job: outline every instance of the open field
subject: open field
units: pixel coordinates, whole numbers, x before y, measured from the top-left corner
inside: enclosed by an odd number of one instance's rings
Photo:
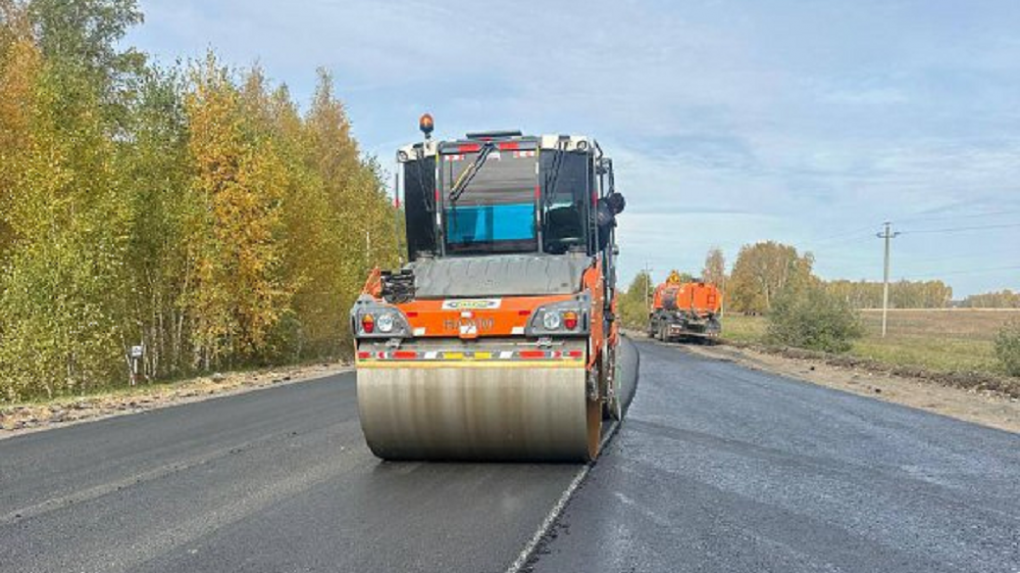
[[[889,311],[887,338],[880,338],[881,311],[868,309],[861,312],[866,332],[865,336],[854,344],[849,354],[897,366],[920,368],[939,372],[976,371],[1003,374],[994,356],[994,338],[1001,326],[1011,319],[1020,319],[1020,309],[898,309]],[[751,317],[732,314],[723,319],[723,337],[729,341],[750,343],[761,342],[765,334],[766,324],[764,317]]]

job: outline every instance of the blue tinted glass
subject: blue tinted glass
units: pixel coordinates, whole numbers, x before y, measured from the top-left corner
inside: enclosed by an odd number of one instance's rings
[[[460,206],[446,210],[447,232],[447,242],[452,243],[467,243],[501,241],[534,240],[536,236],[534,221],[534,202],[526,203]]]

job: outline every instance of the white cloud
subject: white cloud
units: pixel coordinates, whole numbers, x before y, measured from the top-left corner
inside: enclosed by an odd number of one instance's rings
[[[273,77],[289,83],[298,97],[309,95],[316,65],[332,68],[364,148],[387,159],[397,143],[413,138],[418,113],[433,111],[441,134],[454,135],[477,129],[519,127],[530,132],[581,132],[595,135],[616,159],[619,185],[630,201],[620,223],[626,275],[652,259],[654,267],[697,270],[709,246],[722,245],[732,257],[743,242],[772,237],[818,251],[818,268],[828,275],[873,273],[874,244],[867,231],[835,244],[825,239],[882,222],[937,212],[971,215],[1020,207],[1020,33],[1020,5],[1006,0],[971,3],[889,2],[819,3],[724,0],[679,3],[599,0],[583,3],[376,2],[368,0],[250,1],[142,0],[148,23],[130,39],[167,60],[217,47],[226,60],[244,65],[259,59]],[[903,271],[913,273],[1020,264],[1020,250],[988,255],[969,237],[929,235],[929,241],[899,240]],[[1011,276],[961,274],[952,277],[961,292],[1020,285]],[[979,235],[988,243],[1020,245],[1020,232],[1005,230]]]

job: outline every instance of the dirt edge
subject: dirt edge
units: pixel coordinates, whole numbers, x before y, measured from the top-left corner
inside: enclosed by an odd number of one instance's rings
[[[129,391],[55,399],[44,403],[0,406],[0,440],[30,433],[74,425],[118,416],[127,415],[220,397],[236,395],[271,387],[311,381],[354,370],[349,363],[325,363],[316,365],[292,366],[256,371],[209,375],[176,383],[149,386],[142,384]]]
[[[716,344],[667,344],[651,340],[642,333],[628,332],[633,339],[644,340],[713,359],[730,361],[751,369],[773,373],[818,385],[907,406],[974,423],[1020,434],[1020,381],[981,373],[943,373],[897,367],[862,359],[788,348],[770,348],[747,344],[732,344],[722,341]]]

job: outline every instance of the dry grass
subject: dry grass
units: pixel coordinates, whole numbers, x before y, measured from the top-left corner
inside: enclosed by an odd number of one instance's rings
[[[1004,372],[994,356],[994,337],[999,330],[1010,318],[1020,318],[1020,311],[1007,309],[950,309],[946,310],[894,310],[889,312],[887,338],[880,337],[881,310],[862,310],[866,336],[855,343],[849,355],[900,367],[917,368],[939,372],[982,372],[1000,375]],[[729,315],[723,319],[723,337],[734,342],[760,343],[764,337],[766,325],[764,318]]]

